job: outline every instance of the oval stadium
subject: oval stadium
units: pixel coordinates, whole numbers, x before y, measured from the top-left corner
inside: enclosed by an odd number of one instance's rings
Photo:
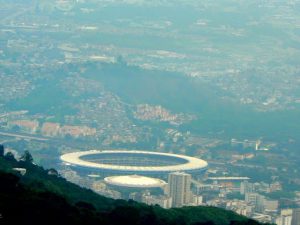
[[[126,175],[124,176],[116,176],[106,177],[104,180],[104,182],[108,185],[109,185],[117,187],[138,188],[141,189],[158,188],[162,188],[168,184],[165,181],[155,178],[148,177],[136,175]]]
[[[153,194],[160,195],[164,194],[164,191],[167,185],[167,183],[161,179],[143,176],[137,175],[121,175],[116,176],[105,177],[104,182],[109,188],[110,189],[119,192],[124,199],[129,199],[131,193],[135,193],[145,191],[150,192]]]
[[[62,155],[61,159],[65,164],[69,165],[74,169],[91,173],[121,175],[121,174],[154,175],[165,175],[172,172],[180,171],[194,174],[206,169],[207,165],[208,165],[206,161],[193,157],[183,155],[145,151],[133,150],[91,150],[87,151],[75,152]]]

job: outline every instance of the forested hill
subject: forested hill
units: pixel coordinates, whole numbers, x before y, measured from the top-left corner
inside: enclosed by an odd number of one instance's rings
[[[55,170],[47,170],[33,164],[31,156],[27,151],[19,161],[15,160],[12,154],[0,155],[0,224],[53,224],[57,225],[62,224],[89,224],[106,225],[110,224],[115,225],[127,224],[133,225],[138,224],[142,225],[153,224],[169,225],[200,224],[215,224],[219,225],[234,224],[251,224],[255,225],[259,223],[226,210],[212,207],[186,207],[182,208],[165,210],[157,206],[149,206],[131,201],[114,200],[98,195],[90,190],[85,189],[69,182],[55,173]],[[22,176],[19,172],[14,171],[13,168],[26,168],[26,174]]]

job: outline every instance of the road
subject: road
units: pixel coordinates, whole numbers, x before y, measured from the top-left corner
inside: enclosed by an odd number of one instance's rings
[[[18,134],[6,132],[1,132],[0,130],[0,135],[4,136],[13,137],[24,139],[32,140],[43,141],[47,141],[50,139],[44,138],[36,137],[29,135]]]
[[[9,132],[1,130],[0,131],[0,136],[12,137],[22,139],[29,140],[46,142],[53,146],[60,146],[64,145],[75,149],[85,149],[101,148],[101,144],[96,141],[84,141],[72,139],[71,140],[67,140],[63,138],[48,137],[46,138],[42,136],[26,134],[25,133]],[[6,142],[12,142],[10,141],[12,140],[8,141]]]

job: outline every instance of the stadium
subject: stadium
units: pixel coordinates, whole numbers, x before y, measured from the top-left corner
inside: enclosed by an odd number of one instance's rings
[[[121,176],[114,176],[106,177],[104,180],[105,184],[109,187],[109,189],[119,192],[124,199],[128,199],[131,193],[135,193],[136,197],[143,191],[146,191],[152,194],[160,195],[164,194],[164,189],[166,188],[167,184],[166,182],[160,179],[148,177],[137,175],[123,175]]]
[[[129,175],[131,174],[142,175],[162,176],[172,172],[180,171],[192,174],[196,174],[206,169],[207,165],[208,165],[206,161],[193,157],[182,155],[166,153],[151,152],[147,151],[129,150],[91,150],[89,151],[75,152],[62,155],[61,160],[67,165],[78,171],[88,173],[95,173],[103,175],[120,175],[124,174]]]

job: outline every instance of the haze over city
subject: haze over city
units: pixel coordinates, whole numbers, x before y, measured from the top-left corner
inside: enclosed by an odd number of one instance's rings
[[[26,204],[31,204],[35,219],[24,217],[27,224],[38,224],[55,209],[60,209],[64,203],[70,207],[70,217],[58,216],[66,224],[78,224],[90,217],[90,224],[233,224],[261,224],[300,225],[300,10],[300,0],[218,0],[214,1],[180,0],[119,0],[16,0],[8,1],[0,0],[0,179],[7,181],[8,189],[0,189],[0,221],[13,225],[15,200],[9,199],[16,194],[11,187],[25,187],[15,192],[29,191],[19,196],[20,215],[27,215]],[[45,215],[34,210],[37,203],[21,196],[39,196],[45,192],[49,194],[43,201],[55,202],[56,195],[64,202],[45,210]],[[117,213],[128,211],[141,216],[132,218]],[[19,183],[8,186],[15,178]]]

